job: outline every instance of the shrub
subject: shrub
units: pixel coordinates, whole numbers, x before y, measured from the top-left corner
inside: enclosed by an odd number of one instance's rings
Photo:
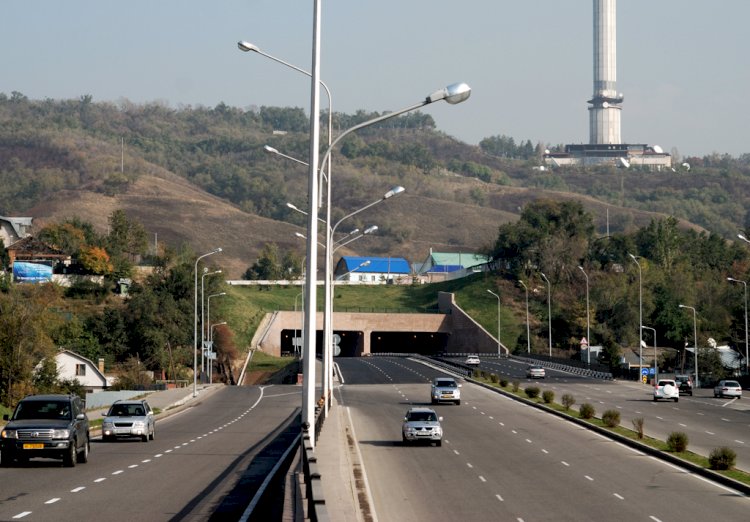
[[[633,418],[631,422],[637,434],[637,439],[643,439],[644,433],[644,417]]]
[[[592,404],[587,403],[583,403],[580,407],[579,412],[580,417],[584,419],[592,419],[595,415],[595,409]]]
[[[574,397],[572,395],[568,394],[564,394],[562,397],[562,404],[566,410],[570,409],[571,406],[576,402]]]
[[[727,470],[733,468],[736,462],[736,455],[735,451],[727,447],[720,447],[712,450],[709,456],[709,461],[710,469],[715,470]]]
[[[667,440],[667,444],[669,451],[676,452],[683,452],[687,450],[688,444],[688,436],[683,432],[671,432],[668,436]]]
[[[540,393],[540,388],[535,386],[528,386],[530,387],[526,387],[524,391],[529,398],[534,399],[538,397]]]
[[[490,381],[494,384],[498,383],[499,379],[497,375],[497,374],[492,373],[491,375],[490,373]]]
[[[479,379],[481,376],[482,378],[482,373],[480,370],[476,369],[472,371],[472,377],[476,379]]]
[[[507,378],[501,378],[500,381],[500,386],[504,388],[507,387],[509,382]]]
[[[518,381],[513,381],[512,384],[512,388],[513,392],[518,392],[519,388],[520,385]]]
[[[612,428],[617,427],[620,423],[621,418],[620,417],[620,412],[617,410],[611,409],[605,411],[602,415],[602,420],[606,427]]]
[[[555,395],[553,391],[549,390],[545,390],[542,394],[542,396],[544,403],[549,404],[553,402],[554,402]]]

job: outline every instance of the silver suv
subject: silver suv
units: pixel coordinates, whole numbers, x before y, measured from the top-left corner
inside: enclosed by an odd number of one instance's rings
[[[439,417],[433,409],[422,407],[412,407],[406,413],[402,426],[402,439],[404,443],[410,442],[425,441],[429,443],[435,442],[436,446],[441,446],[443,432],[441,425],[442,417]]]
[[[119,437],[140,437],[142,441],[146,442],[155,438],[155,421],[153,411],[146,400],[120,400],[114,402],[106,414],[102,424],[102,441],[108,441],[115,440]]]
[[[431,387],[431,403],[436,404],[440,402],[452,402],[459,406],[461,402],[461,394],[460,389],[461,385],[456,382],[454,378],[450,377],[436,377],[433,381]]]

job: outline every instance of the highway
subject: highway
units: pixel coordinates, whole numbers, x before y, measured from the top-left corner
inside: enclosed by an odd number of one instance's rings
[[[535,521],[540,520],[587,520],[656,521],[709,519],[720,515],[723,520],[746,520],[750,499],[677,468],[613,442],[580,427],[470,383],[463,383],[461,406],[441,405],[434,407],[443,418],[444,438],[442,447],[405,445],[401,442],[400,427],[404,412],[412,405],[429,405],[429,380],[444,372],[404,358],[372,357],[337,360],[345,383],[337,390],[342,404],[349,409],[368,479],[377,518],[381,521],[485,520]],[[672,404],[657,404],[671,409]]]
[[[0,520],[104,520],[108,522],[140,520],[156,521],[177,520],[235,520],[240,503],[247,500],[247,489],[239,491],[234,487],[242,483],[244,471],[301,403],[300,388],[290,386],[224,387],[176,414],[157,421],[156,440],[146,443],[136,440],[103,443],[97,439],[92,441],[89,462],[72,468],[63,468],[58,460],[33,459],[27,467],[0,468]]]
[[[563,394],[568,393],[576,398],[576,408],[583,402],[591,403],[599,414],[608,409],[620,410],[623,427],[632,428],[632,418],[643,418],[645,434],[664,441],[671,432],[678,431],[686,433],[689,439],[689,450],[707,456],[715,447],[726,446],[731,448],[737,453],[737,467],[750,471],[750,402],[749,397],[737,400],[713,397],[713,389],[696,389],[693,396],[681,395],[678,402],[666,401],[653,402],[652,386],[632,381],[603,381],[561,371],[548,369],[546,378],[532,381],[543,390],[548,389],[554,391],[558,403]],[[525,377],[526,364],[512,359],[483,359],[480,367],[485,370],[520,382],[523,388],[533,382]]]

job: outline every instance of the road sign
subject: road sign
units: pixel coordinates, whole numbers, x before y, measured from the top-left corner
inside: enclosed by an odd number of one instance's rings
[[[333,345],[333,356],[339,356],[341,352],[341,349],[339,345],[341,338],[339,334],[334,333],[332,337]]]
[[[217,357],[217,353],[212,351],[208,352],[207,351],[206,358],[209,360],[215,360]]]
[[[583,337],[580,342],[581,347],[584,348],[588,347],[589,344],[587,339],[584,337]]]
[[[213,342],[211,341],[203,341],[203,348],[207,350],[210,350],[212,347]]]

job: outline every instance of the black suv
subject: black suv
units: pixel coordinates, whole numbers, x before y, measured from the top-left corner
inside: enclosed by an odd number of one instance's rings
[[[83,401],[76,395],[34,395],[26,397],[19,402],[12,416],[4,415],[4,420],[9,421],[3,428],[1,433],[0,462],[3,466],[9,466],[15,461],[22,464],[35,457],[62,459],[65,466],[72,467],[79,463],[87,463],[90,448],[89,429],[89,422],[85,413]]]
[[[693,390],[692,379],[689,375],[683,374],[675,374],[675,381],[679,389],[679,393],[682,395],[688,395],[693,396]]]

